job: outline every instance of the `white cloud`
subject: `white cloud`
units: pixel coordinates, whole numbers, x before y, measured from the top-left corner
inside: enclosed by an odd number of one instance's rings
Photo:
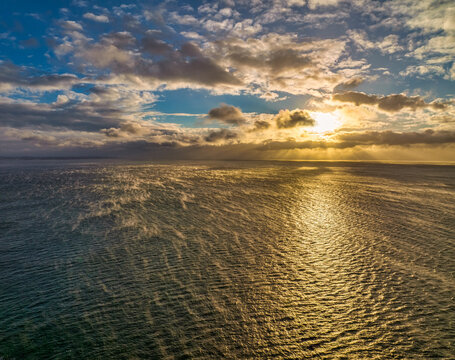
[[[365,50],[376,49],[385,54],[392,54],[405,49],[399,44],[399,37],[395,34],[391,34],[385,37],[381,40],[375,41],[370,40],[368,35],[365,30],[348,30],[348,34],[350,38],[356,45],[360,49]]]
[[[313,10],[319,7],[323,7],[334,6],[338,5],[341,1],[342,0],[308,0],[308,7]]]
[[[84,18],[98,22],[107,23],[109,22],[109,18],[105,15],[96,15],[92,13],[88,12],[83,15]]]
[[[406,70],[400,72],[400,75],[405,76],[417,76],[422,78],[423,77],[425,78],[437,76],[444,76],[446,72],[443,66],[439,65],[414,65],[406,68]]]
[[[198,40],[203,40],[206,38],[196,32],[192,31],[190,32],[181,32],[180,34],[186,37],[186,38]]]
[[[82,31],[82,25],[78,23],[75,21],[68,20],[66,21],[60,21],[60,26],[66,30],[73,31]]]
[[[206,29],[212,32],[227,31],[232,29],[234,24],[233,20],[231,19],[226,19],[222,21],[215,21],[210,19],[206,21],[203,25]]]
[[[170,12],[170,17],[173,22],[183,25],[195,25],[199,23],[199,22],[194,16],[190,15],[180,15],[176,12],[172,12],[171,14]]]

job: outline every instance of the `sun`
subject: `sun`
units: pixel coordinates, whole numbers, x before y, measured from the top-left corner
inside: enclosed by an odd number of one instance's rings
[[[315,125],[311,129],[312,132],[320,134],[333,131],[342,125],[342,123],[337,113],[330,112],[326,113],[322,112],[311,112],[310,114],[315,121],[316,121]]]

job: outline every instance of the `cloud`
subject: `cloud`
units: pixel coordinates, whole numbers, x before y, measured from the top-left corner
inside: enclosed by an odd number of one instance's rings
[[[358,106],[362,104],[366,104],[370,105],[379,103],[378,102],[378,96],[374,95],[369,95],[361,92],[357,92],[349,91],[350,92],[345,92],[341,94],[333,94],[332,99],[337,101],[344,102],[350,102],[354,103]]]
[[[106,34],[103,35],[102,40],[103,42],[114,45],[115,46],[120,49],[124,49],[129,48],[135,46],[137,42],[135,37],[133,37],[131,33],[127,31],[122,31],[120,32],[113,32]]]
[[[72,147],[125,151],[159,149],[160,155],[171,149],[181,154],[218,157],[225,149],[227,154],[262,153],[309,149],[342,149],[397,146],[429,146],[452,143],[454,102],[450,100],[450,81],[455,80],[453,6],[450,1],[412,0],[378,2],[334,0],[221,0],[202,4],[198,9],[168,1],[145,7],[130,5],[115,6],[108,10],[95,5],[90,8],[59,10],[60,18],[51,23],[45,32],[30,32],[27,24],[0,35],[0,41],[8,48],[2,58],[21,59],[23,67],[0,59],[0,141],[15,139],[30,150],[33,145],[57,149]],[[222,103],[204,114],[191,114],[182,121],[189,106],[185,99],[173,115],[153,111],[153,101],[170,102],[169,91],[185,89],[181,94],[201,89],[200,97],[210,97],[208,103],[251,101],[249,107],[256,105],[256,112],[243,114],[240,108]],[[366,80],[369,88],[391,89],[384,95],[362,93],[357,90]],[[318,134],[325,122],[338,121],[341,126],[331,133]],[[283,110],[276,114],[277,104],[269,101],[283,101]],[[244,98],[220,97],[227,94],[248,95]],[[384,66],[373,60],[374,54],[384,59]],[[399,91],[426,96],[406,96]],[[305,110],[295,108],[298,104],[306,104]],[[362,22],[355,21],[358,14],[362,14]],[[317,126],[306,131],[296,128]],[[48,58],[48,64],[40,60],[43,56]],[[427,100],[427,96],[440,99],[435,101]],[[24,32],[15,38],[15,30]],[[204,119],[204,129],[197,120]],[[107,24],[95,26],[91,21]],[[17,51],[27,52],[18,57]],[[430,127],[438,130],[421,131]],[[38,46],[32,51],[23,49]],[[434,79],[442,81],[434,86]]]
[[[35,134],[37,135],[22,136],[21,140],[34,142],[33,143],[36,145],[41,146],[58,145],[58,141],[56,137],[48,135],[41,135]]]
[[[255,22],[251,19],[244,19],[244,20],[237,22],[233,27],[230,33],[230,36],[237,37],[241,38],[250,37],[262,31],[263,27],[259,23]]]
[[[365,30],[348,30],[348,35],[352,41],[356,44],[357,48],[364,50],[368,50],[375,49],[379,51],[384,54],[393,54],[404,49],[399,43],[399,39],[398,35],[394,34],[390,34],[383,38],[379,41],[373,41],[369,40],[369,36]]]
[[[233,62],[235,64],[239,66],[256,68],[261,69],[261,68],[269,70],[274,76],[290,70],[294,71],[303,69],[311,66],[312,62],[309,56],[301,54],[299,51],[291,48],[282,48],[272,49],[265,54],[253,54],[250,49],[239,48],[227,49],[229,51],[228,56]]]
[[[414,145],[428,145],[435,146],[455,143],[455,131],[441,131],[427,130],[422,132],[408,132],[380,131],[372,131],[348,133],[338,135],[332,140],[317,140],[297,141],[293,139],[284,141],[267,141],[256,147],[260,150],[272,150],[276,151],[281,150],[310,149],[345,149],[364,146],[399,146],[406,147]]]
[[[264,93],[263,93],[258,97],[267,100],[265,101],[270,101],[272,102],[285,100],[287,98],[286,96],[280,97],[278,93],[268,91]]]
[[[73,85],[80,82],[80,79],[76,76],[72,74],[50,74],[46,75],[43,75],[27,79],[26,85],[33,87],[44,89],[58,89],[60,90],[71,87]]]
[[[312,62],[309,56],[304,56],[297,51],[293,49],[279,49],[272,52],[271,53],[269,58],[266,63],[275,74],[279,74],[286,71],[290,69],[295,70],[301,69],[311,66]]]
[[[147,34],[142,38],[141,42],[142,46],[142,50],[150,54],[155,55],[169,55],[173,53],[174,52],[174,48],[169,44],[155,37],[154,34]]]
[[[297,109],[291,111],[287,110],[281,110],[278,115],[276,115],[274,119],[276,123],[277,128],[282,129],[286,129],[295,127],[300,126],[314,126],[315,121],[306,111]]]
[[[82,25],[74,21],[67,20],[67,21],[62,20],[59,24],[63,29],[71,31],[82,31]]]
[[[337,6],[341,1],[342,0],[308,0],[308,7],[313,10],[319,7]]]
[[[418,144],[437,145],[451,143],[455,143],[455,131],[437,131],[429,129],[422,132],[406,132],[402,133],[391,131],[369,131],[361,133],[348,133],[339,135],[335,138],[343,144],[352,146],[365,145],[387,145],[391,146],[393,145],[406,146]]]
[[[233,125],[237,126],[245,123],[246,121],[242,112],[239,108],[225,104],[221,104],[219,107],[211,109],[208,113],[207,119],[211,120],[215,120],[226,124]]]
[[[248,38],[230,37],[211,42],[204,47],[205,54],[215,60],[218,64],[232,69],[235,76],[242,79],[244,83],[252,88],[260,88],[264,93],[285,92],[292,94],[301,94],[310,93],[317,89],[327,91],[332,90],[334,86],[346,77],[342,74],[334,73],[334,66],[340,58],[345,47],[345,40],[313,39],[300,40],[294,35],[282,35],[274,33],[269,33],[258,38]]]
[[[376,42],[376,46],[382,53],[387,54],[392,54],[405,49],[403,47],[399,45],[399,39],[398,35],[394,34],[391,34],[387,36],[380,42]]]
[[[38,70],[33,68],[21,67],[9,62],[3,63],[0,62],[0,90],[7,90],[17,88],[21,88],[31,90],[56,90],[67,89],[82,81],[76,76],[72,74],[53,74],[35,75]]]
[[[406,24],[412,28],[419,28],[429,33],[436,32],[442,30],[448,32],[455,31],[455,19],[454,21],[455,9],[451,1],[416,0],[408,0],[404,1],[396,1],[391,3],[391,7],[393,12],[401,14],[405,16]]]
[[[360,77],[356,77],[351,79],[350,79],[340,83],[337,85],[336,86],[333,91],[335,92],[339,92],[349,90],[351,90],[358,87],[358,86],[364,82],[364,79]]]
[[[200,40],[204,40],[205,38],[205,37],[201,35],[196,32],[192,31],[188,32],[181,32],[181,36],[182,35],[187,38],[191,39]]]
[[[446,71],[443,66],[439,65],[414,65],[412,66],[408,66],[405,71],[401,71],[399,75],[406,76],[416,76],[422,78],[433,78],[434,76],[441,77],[445,75]]]
[[[453,61],[453,57],[455,54],[455,47],[453,46],[455,39],[455,8],[452,1],[416,0],[408,0],[404,1],[393,1],[388,4],[388,14],[399,19],[401,24],[400,29],[404,29],[413,30],[417,36],[413,36],[409,42],[411,52],[407,56],[413,56],[421,61],[429,63],[434,59],[439,59],[443,62],[449,64]]]
[[[93,66],[99,69],[110,70],[112,76],[124,76],[126,80],[136,78],[136,82],[149,83],[151,88],[161,85],[168,84],[178,87],[187,87],[191,85],[213,88],[220,86],[240,87],[244,84],[233,74],[209,57],[205,56],[196,44],[190,43],[184,43],[178,51],[169,44],[156,38],[154,34],[146,33],[141,42],[142,48],[142,53],[119,47],[118,42],[112,40],[112,36],[103,38],[99,43],[81,43],[75,51],[75,57],[86,66]],[[152,59],[146,54],[159,57]],[[128,33],[123,36],[129,39]]]
[[[366,155],[390,148],[393,154],[399,149],[408,149],[417,156],[427,153],[433,149],[437,149],[436,154],[440,154],[443,148],[446,159],[455,149],[455,131],[431,131],[400,133],[391,131],[375,132],[359,132],[341,135],[334,140],[310,140],[298,141],[291,139],[283,141],[271,140],[258,143],[242,143],[235,133],[227,129],[212,131],[202,138],[186,136],[185,144],[178,139],[185,139],[183,135],[172,131],[168,136],[166,130],[156,132],[156,136],[152,136],[148,139],[132,139],[128,141],[122,138],[107,138],[107,142],[99,141],[88,133],[78,137],[76,134],[66,133],[62,136],[35,131],[23,131],[19,132],[6,129],[4,133],[0,132],[1,144],[10,143],[11,139],[15,137],[36,145],[35,150],[59,148],[62,154],[68,155],[89,156],[96,154],[100,156],[138,158],[148,159],[153,158],[202,159],[267,159],[271,157],[276,158],[298,158],[303,151],[310,151],[311,158],[323,154],[325,150],[333,150],[329,152],[348,160],[352,154],[352,150],[362,151]]]
[[[140,62],[141,67],[135,72],[139,75],[147,76],[165,81],[191,83],[203,85],[210,87],[214,87],[217,85],[226,85],[239,86],[243,83],[234,75],[209,58],[204,56],[190,56],[186,57],[183,53],[179,54],[173,53],[177,56],[150,64],[146,62]]]
[[[209,143],[214,143],[226,140],[230,140],[235,139],[239,136],[236,133],[230,130],[226,129],[219,129],[221,130],[212,131],[206,136],[205,136],[204,140]]]
[[[133,71],[135,64],[135,57],[131,52],[121,49],[112,44],[101,43],[90,45],[86,45],[75,54],[76,58],[87,61],[93,66],[100,69],[109,68],[117,73],[121,73]]]
[[[194,16],[186,14],[187,15],[180,15],[176,12],[171,12],[170,15],[170,19],[174,22],[183,25],[195,25],[199,23],[199,22]]]
[[[96,15],[90,12],[83,14],[84,19],[85,18],[96,22],[107,23],[109,22],[109,18],[105,15]]]
[[[341,71],[338,75],[329,67],[338,61],[345,46],[345,40],[325,39],[313,39],[299,40],[296,35],[280,35],[272,32],[257,38],[248,37],[262,31],[262,26],[251,19],[244,19],[232,24],[231,35],[218,40],[204,41],[205,37],[195,33],[182,33],[198,40],[200,44],[186,42],[178,48],[174,45],[181,42],[160,31],[139,29],[133,32],[114,32],[101,35],[97,42],[85,37],[73,27],[73,31],[63,38],[54,51],[59,56],[72,54],[77,66],[87,71],[92,71],[91,66],[110,73],[111,77],[122,77],[122,81],[129,81],[144,86],[149,83],[150,89],[155,89],[160,86],[166,86],[170,89],[185,87],[202,88],[210,88],[219,93],[230,93],[242,89],[252,91],[259,88],[265,94],[275,94],[280,91],[296,94],[313,93],[317,90],[328,91],[346,78]],[[200,19],[202,26],[208,26],[208,22]]]
[[[442,114],[438,114],[430,117],[431,121],[440,124],[455,124],[455,115]]]
[[[254,123],[254,128],[251,130],[249,131],[261,131],[269,129],[271,126],[271,125],[268,121],[260,120],[256,120]]]
[[[205,29],[211,32],[217,33],[218,32],[228,31],[232,29],[234,25],[234,21],[231,19],[225,19],[221,21],[211,20],[213,19],[208,19],[208,20],[204,22],[203,27],[204,25]]]
[[[97,131],[103,128],[109,127],[114,127],[121,122],[121,117],[118,109],[99,106],[88,106],[88,104],[75,104],[71,102],[64,104],[46,104],[28,103],[24,102],[20,103],[10,103],[0,102],[0,125],[18,128],[25,127],[29,127],[52,128],[50,127],[65,128],[87,131]]]
[[[131,135],[144,135],[150,132],[150,129],[138,123],[130,122],[125,122],[118,128],[101,129],[100,131],[109,137],[118,138],[123,137],[127,137]]]
[[[420,46],[413,51],[414,56],[419,59],[428,59],[429,62],[432,57],[439,56],[444,62],[449,63],[455,54],[455,46],[453,45],[455,42],[455,31],[454,34],[448,34],[437,36],[430,37],[426,43]]]
[[[0,126],[7,126],[17,128],[32,128],[49,129],[53,128],[92,132],[98,132],[103,129],[119,128],[126,123],[131,123],[133,118],[140,120],[142,107],[146,103],[150,104],[154,101],[154,97],[146,92],[117,87],[95,87],[90,90],[90,95],[85,95],[78,98],[73,96],[60,95],[54,103],[42,103],[29,101],[6,99],[0,99]]]
[[[449,72],[449,77],[451,80],[455,80],[455,62],[454,62],[451,67],[451,68]]]
[[[377,105],[379,109],[389,112],[397,112],[406,108],[414,111],[423,108],[429,108],[433,110],[444,110],[449,104],[437,101],[429,103],[425,102],[421,96],[408,96],[401,94],[393,94],[385,96],[371,95],[360,92],[350,91],[333,95],[332,99],[336,101],[353,103],[358,106],[362,104],[371,105]]]

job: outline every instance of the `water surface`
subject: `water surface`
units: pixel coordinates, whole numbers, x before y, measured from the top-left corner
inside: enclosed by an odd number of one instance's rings
[[[1,161],[0,168],[0,357],[7,359],[89,359],[272,358],[406,359],[453,358],[455,351],[455,167],[348,163],[268,162],[117,163],[70,161]]]

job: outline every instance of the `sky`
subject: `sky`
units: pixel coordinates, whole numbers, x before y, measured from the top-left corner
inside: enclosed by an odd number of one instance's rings
[[[152,159],[248,159],[438,161],[455,161],[455,4],[451,1],[417,0],[324,0],[112,1],[61,0],[23,1],[0,2],[0,156],[83,156]]]

